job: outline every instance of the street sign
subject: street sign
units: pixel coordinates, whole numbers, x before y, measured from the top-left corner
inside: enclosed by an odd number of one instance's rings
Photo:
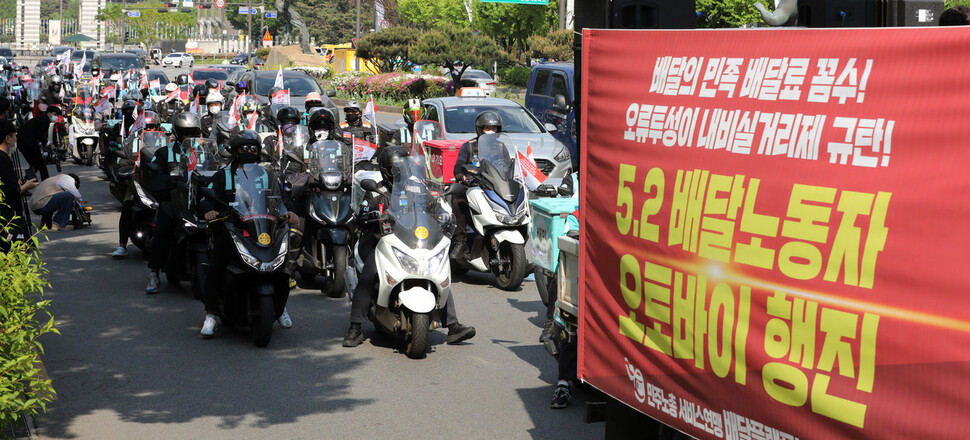
[[[244,14],[242,15],[249,14],[250,14],[250,10],[248,8],[244,7],[239,7],[238,12],[238,14]]]
[[[183,0],[183,7],[187,7],[190,8],[194,7],[193,2],[193,0]]]
[[[521,4],[540,5],[548,5],[548,0],[480,0],[484,2],[507,3]]]
[[[140,11],[128,11],[127,14],[128,17],[140,17]]]
[[[279,14],[275,11],[269,11],[265,13],[265,18],[277,18],[277,14]]]
[[[387,29],[389,26],[390,25],[388,20],[381,20],[380,24],[380,28],[383,29]]]
[[[225,7],[225,0],[216,0],[215,2],[215,6],[220,9]]]

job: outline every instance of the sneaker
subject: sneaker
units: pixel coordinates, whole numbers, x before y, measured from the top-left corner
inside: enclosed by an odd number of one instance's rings
[[[111,255],[112,258],[117,260],[118,259],[122,259],[127,258],[128,254],[127,249],[124,247],[119,246]]]
[[[343,347],[355,347],[362,343],[364,339],[364,335],[363,335],[359,324],[357,325],[352,324],[349,329],[342,343]]]
[[[281,327],[287,329],[292,327],[293,325],[292,321],[285,308],[284,309],[284,310],[280,317],[279,316],[278,321]]]
[[[52,225],[51,230],[56,231],[70,231],[75,229],[75,226],[71,224],[68,224],[64,226],[61,226],[56,223]]]
[[[206,314],[205,320],[200,332],[200,334],[202,337],[207,339],[213,337],[215,329],[220,325],[219,320],[217,316],[213,314]]]
[[[159,274],[151,270],[148,277],[148,284],[145,290],[147,294],[153,294],[157,293],[159,288],[160,282]]]
[[[571,396],[570,389],[568,384],[560,384],[555,387],[554,393],[554,397],[551,403],[551,408],[556,409],[562,409],[567,407]]]
[[[475,328],[470,326],[465,326],[459,323],[454,323],[448,327],[448,334],[446,342],[449,344],[453,345],[469,339],[475,336],[476,334]]]
[[[553,339],[555,330],[554,321],[551,319],[549,319],[544,322],[543,329],[539,338],[539,342],[545,342]]]

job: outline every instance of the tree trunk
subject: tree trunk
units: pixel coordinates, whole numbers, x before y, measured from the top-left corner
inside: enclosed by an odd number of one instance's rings
[[[558,20],[559,24],[558,29],[561,30],[565,29],[566,11],[566,0],[559,0],[559,9]]]

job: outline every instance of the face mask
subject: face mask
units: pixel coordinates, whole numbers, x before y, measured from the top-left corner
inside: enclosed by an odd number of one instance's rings
[[[359,121],[360,119],[360,115],[356,113],[347,113],[345,118],[348,123],[353,124]]]
[[[483,131],[483,134],[493,134],[496,132],[493,130],[487,130]]]
[[[216,116],[220,114],[221,112],[221,106],[211,106],[209,107],[208,108],[209,114]]]
[[[321,140],[325,140],[327,136],[327,131],[325,130],[318,130],[316,131],[315,132],[316,140],[320,141]]]
[[[245,164],[256,163],[258,159],[257,153],[252,153],[244,152],[238,154],[238,158],[237,160],[239,164]]]

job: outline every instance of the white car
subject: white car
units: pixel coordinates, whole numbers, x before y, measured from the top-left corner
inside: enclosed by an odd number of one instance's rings
[[[482,88],[485,92],[486,96],[489,97],[495,95],[497,82],[485,71],[472,69],[468,69],[462,74],[461,79],[462,80],[472,81],[476,83],[476,86]]]
[[[181,68],[187,65],[190,68],[194,66],[194,57],[190,54],[182,52],[175,52],[166,56],[162,61],[163,67],[176,67]]]

